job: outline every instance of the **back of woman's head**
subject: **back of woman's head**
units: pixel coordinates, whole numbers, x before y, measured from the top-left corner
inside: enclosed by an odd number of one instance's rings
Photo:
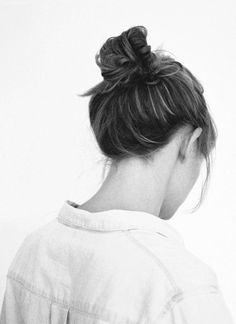
[[[117,162],[131,156],[140,157],[146,161],[150,160],[154,152],[167,145],[178,129],[186,125],[190,125],[194,128],[201,127],[203,131],[197,140],[197,149],[205,158],[207,169],[207,175],[202,190],[200,202],[197,207],[199,207],[210,175],[211,153],[215,145],[217,134],[216,127],[207,107],[203,94],[203,88],[199,81],[186,67],[165,53],[164,49],[157,49],[151,52],[151,47],[147,43],[147,29],[142,26],[135,26],[125,31],[118,36],[108,38],[95,57],[97,64],[100,68],[104,80],[80,96],[91,96],[89,103],[89,113],[91,126],[99,146],[107,161]]]

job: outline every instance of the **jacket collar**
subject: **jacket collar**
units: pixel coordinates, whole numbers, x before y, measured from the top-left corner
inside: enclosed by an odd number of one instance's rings
[[[79,205],[69,200],[66,200],[59,211],[57,218],[59,222],[72,227],[78,227],[83,228],[88,230],[101,231],[120,231],[125,230],[138,229],[145,230],[158,233],[163,236],[171,240],[173,240],[181,244],[185,244],[181,236],[167,221],[160,218],[152,214],[142,211],[138,211],[118,209],[113,209],[105,211],[97,212],[90,212],[86,210],[79,208]]]

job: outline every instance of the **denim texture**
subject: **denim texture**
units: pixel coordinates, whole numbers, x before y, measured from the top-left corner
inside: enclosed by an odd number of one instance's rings
[[[225,302],[215,272],[187,249],[181,236],[167,221],[146,212],[116,209],[93,213],[82,209],[74,202],[66,200],[53,220],[42,226],[25,237],[9,267],[6,279],[6,287],[0,315],[0,324],[107,324],[235,324]]]

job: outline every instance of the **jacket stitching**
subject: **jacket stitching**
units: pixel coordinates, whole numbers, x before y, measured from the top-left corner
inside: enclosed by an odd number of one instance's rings
[[[182,292],[182,293],[174,295],[167,303],[163,309],[163,311],[159,314],[157,318],[154,322],[156,322],[157,319],[160,319],[164,317],[164,315],[166,315],[168,311],[172,311],[174,307],[175,306],[180,302],[189,296],[196,296],[199,294],[215,294],[219,293],[219,288],[215,285],[202,285],[202,286],[198,288],[194,291],[194,290]]]
[[[82,229],[91,230],[102,232],[113,231],[123,231],[124,229],[122,224],[119,225],[122,227],[118,227],[108,226],[108,224],[106,229],[105,229],[99,224],[87,225],[86,223],[82,222],[79,224],[75,224],[75,222],[69,220],[64,218],[62,219],[59,217],[57,217],[58,222],[61,224],[69,226],[73,228],[78,228]]]
[[[90,317],[96,318],[108,323],[110,322],[110,318],[103,318],[102,315],[91,313],[81,310],[77,307],[73,305],[70,305],[61,300],[57,299],[52,296],[50,297],[42,291],[40,290],[33,289],[31,285],[27,283],[24,279],[21,278],[16,274],[12,272],[8,272],[7,277],[21,284],[25,289],[38,296],[44,298],[48,300],[52,303],[58,304],[65,308],[72,309],[72,308],[76,311]],[[125,319],[125,323],[130,324],[138,324],[135,322],[130,321],[132,320],[126,319]],[[120,323],[121,319],[117,317],[117,319]],[[122,322],[124,319],[122,318]],[[117,316],[115,313],[114,315]]]
[[[172,310],[175,305],[189,295],[195,295],[199,293],[203,293],[204,288],[206,292],[206,288],[210,289],[212,290],[207,292],[210,293],[217,293],[219,290],[217,285],[204,285],[198,288],[194,293],[191,289],[191,291],[183,291],[179,288],[174,279],[169,272],[165,266],[158,257],[136,238],[132,235],[131,231],[126,231],[125,233],[127,236],[129,238],[146,253],[151,256],[151,257],[158,265],[163,271],[169,280],[174,290],[173,295],[163,308],[163,309],[158,316],[158,319],[162,318],[168,311]],[[156,323],[156,320],[153,322]]]
[[[169,281],[173,289],[173,294],[171,298],[167,302],[158,316],[158,319],[166,314],[166,313],[171,307],[172,303],[174,303],[178,300],[182,298],[183,292],[178,286],[175,281],[174,279],[169,272],[166,267],[156,255],[151,251],[142,243],[136,238],[132,235],[131,231],[128,231],[124,232],[129,239],[133,241],[133,243],[143,250],[146,254],[148,254],[159,267],[164,273]],[[153,324],[156,323],[156,319],[153,323]]]
[[[154,261],[162,270],[168,279],[174,291],[174,295],[182,293],[182,290],[179,288],[174,279],[169,272],[166,267],[156,255],[151,251],[142,243],[136,238],[131,234],[131,231],[127,231],[125,232],[128,238],[133,241],[133,243],[137,245],[139,247],[153,259]]]

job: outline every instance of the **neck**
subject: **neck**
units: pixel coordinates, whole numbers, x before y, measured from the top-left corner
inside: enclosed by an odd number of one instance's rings
[[[174,159],[167,155],[158,153],[158,158],[150,165],[145,163],[138,158],[132,158],[121,161],[117,167],[112,165],[106,178],[102,185],[96,194],[80,207],[86,209],[92,212],[114,209],[120,209],[142,211],[150,213],[164,219],[171,218],[166,216],[166,203],[163,205],[166,195],[168,187],[168,184],[174,164]]]

